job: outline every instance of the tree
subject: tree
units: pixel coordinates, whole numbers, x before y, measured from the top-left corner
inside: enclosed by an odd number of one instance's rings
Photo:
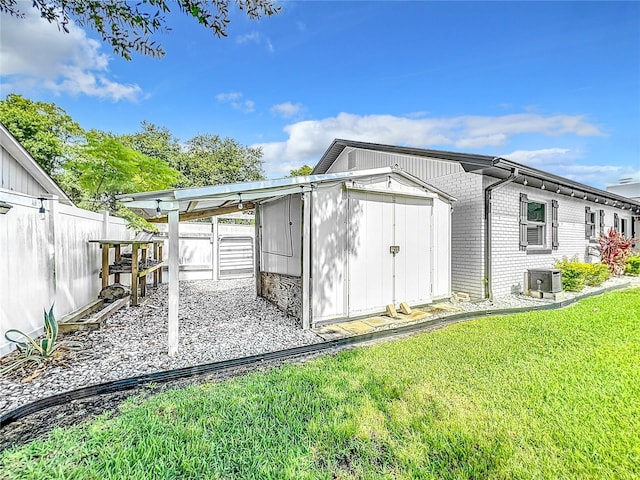
[[[151,57],[162,57],[165,53],[161,46],[150,38],[154,33],[170,31],[165,16],[173,8],[194,19],[202,26],[212,31],[216,37],[226,36],[226,30],[229,23],[229,7],[232,0],[142,0],[135,2],[124,0],[34,0],[27,2],[20,0],[0,0],[0,12],[4,12],[20,18],[24,18],[24,6],[30,4],[38,10],[41,16],[51,22],[55,22],[62,31],[69,33],[68,25],[72,19],[81,26],[87,26],[97,32],[105,43],[110,44],[116,54],[130,60],[132,50]],[[233,0],[237,7],[253,20],[279,13],[281,9],[273,0]]]
[[[303,176],[307,176],[311,175],[313,168],[305,164],[301,167],[297,169],[291,170],[290,173],[289,177]]]
[[[196,136],[186,142],[185,150],[180,156],[175,166],[184,176],[180,186],[185,187],[200,186],[253,181],[264,179],[262,168],[262,149],[243,146],[235,140],[227,137],[223,139],[216,135],[205,134]]]
[[[0,100],[0,120],[33,157],[47,174],[54,176],[68,153],[70,144],[81,139],[84,134],[83,129],[61,108],[53,103],[35,102],[16,94],[8,94],[5,100]]]
[[[124,145],[129,147],[145,155],[163,160],[170,165],[175,165],[181,152],[181,148],[178,139],[172,135],[168,128],[156,125],[150,122],[141,121],[141,131],[131,134],[120,135],[120,139]]]
[[[87,133],[87,143],[77,147],[74,158],[65,163],[64,167],[69,177],[74,179],[83,196],[79,199],[75,199],[80,206],[95,211],[106,208],[115,214],[121,207],[116,200],[116,195],[124,193],[133,193],[145,191],[166,189],[174,186],[179,177],[179,173],[162,160],[150,157],[125,146],[115,135],[94,130]]]

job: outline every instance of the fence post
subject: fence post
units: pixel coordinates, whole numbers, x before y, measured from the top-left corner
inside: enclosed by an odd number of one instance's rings
[[[47,194],[40,197],[44,199],[42,203],[45,208],[44,218],[47,235],[49,283],[49,292],[50,300],[49,305],[56,303],[57,289],[57,267],[56,262],[57,254],[56,224],[59,222],[57,209],[58,201],[58,196]]]
[[[102,210],[101,212],[103,217],[102,224],[102,239],[108,239],[109,237],[109,214],[108,210]]]

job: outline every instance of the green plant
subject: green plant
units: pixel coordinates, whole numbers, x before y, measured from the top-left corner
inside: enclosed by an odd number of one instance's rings
[[[608,266],[611,273],[615,275],[622,274],[625,270],[627,258],[631,255],[634,242],[624,237],[620,232],[616,232],[612,227],[606,234],[601,234],[598,240],[598,250],[600,253],[601,262]]]
[[[562,271],[562,285],[564,290],[569,291],[579,291],[583,289],[585,284],[584,276],[582,268],[579,266],[583,265],[575,258],[570,260],[563,256],[562,260],[557,260],[555,266]]]
[[[591,264],[578,261],[577,257],[574,257],[570,260],[564,257],[556,262],[556,267],[562,271],[562,279],[563,289],[567,291],[579,291],[583,289],[585,285],[592,286],[599,286],[610,277],[609,268],[605,265],[600,263],[596,264]]]
[[[625,269],[625,273],[627,274],[640,275],[640,254],[636,254],[627,258],[627,263]]]
[[[21,331],[16,329],[10,329],[5,332],[5,338],[9,341],[15,343],[21,354],[17,359],[0,369],[0,375],[13,370],[24,364],[31,363],[41,364],[43,360],[51,357],[57,348],[58,324],[53,313],[53,304],[49,311],[44,310],[44,337],[36,339]],[[11,337],[18,334],[18,338]]]

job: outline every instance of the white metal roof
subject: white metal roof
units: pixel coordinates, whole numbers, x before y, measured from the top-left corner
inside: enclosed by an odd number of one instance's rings
[[[373,176],[398,175],[449,201],[455,201],[453,197],[395,166],[383,168],[297,177],[290,177],[272,180],[158,191],[138,193],[118,197],[123,204],[142,216],[153,221],[165,221],[165,218],[155,219],[158,208],[163,213],[168,210],[179,210],[182,219],[194,219],[238,210],[240,203],[245,208],[253,208],[252,202],[285,195],[310,191],[313,185],[331,182],[337,182],[357,178]]]

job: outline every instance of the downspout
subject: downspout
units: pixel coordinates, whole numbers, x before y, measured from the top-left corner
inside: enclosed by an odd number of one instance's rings
[[[518,176],[518,168],[513,168],[510,173],[509,177],[494,183],[485,188],[485,247],[484,252],[485,256],[484,260],[485,266],[485,297],[492,301],[493,299],[492,276],[492,257],[491,253],[492,249],[492,192],[513,182]]]

